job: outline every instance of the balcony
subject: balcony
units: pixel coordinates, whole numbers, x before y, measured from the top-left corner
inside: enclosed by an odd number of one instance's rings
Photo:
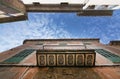
[[[68,49],[69,47],[66,49],[60,49],[62,48],[58,49],[59,48],[55,49],[51,49],[37,50],[36,57],[37,55],[37,65],[40,67],[47,67],[45,66],[50,67],[57,66],[62,67],[66,66],[71,67],[69,66],[77,67],[75,66],[80,67],[91,67],[95,66],[96,54],[94,51],[95,50],[85,49],[84,50],[82,49],[83,50],[73,49],[75,50],[71,49],[73,50],[69,49],[71,50]]]

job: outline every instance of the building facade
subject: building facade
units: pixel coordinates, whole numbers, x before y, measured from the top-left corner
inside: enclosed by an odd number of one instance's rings
[[[120,77],[120,45],[120,41],[110,41],[110,43],[106,45],[100,43],[99,39],[97,38],[88,38],[84,39],[28,39],[23,42],[23,45],[11,49],[0,53],[0,78],[5,79],[63,79],[67,78],[74,79],[100,79],[119,79]]]

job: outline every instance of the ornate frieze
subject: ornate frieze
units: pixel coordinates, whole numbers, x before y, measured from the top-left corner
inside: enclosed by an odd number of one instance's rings
[[[82,50],[74,51],[70,50],[68,51],[64,50],[60,51],[56,50],[58,51],[52,50],[54,51],[49,50],[51,51],[37,51],[37,60],[38,66],[80,66],[78,67],[85,66],[95,66],[95,58],[96,54],[95,54],[94,50]]]

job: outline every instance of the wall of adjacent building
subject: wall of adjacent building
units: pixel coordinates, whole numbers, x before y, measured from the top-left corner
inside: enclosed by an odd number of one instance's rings
[[[1,0],[1,4],[2,3],[16,9],[24,13],[26,13],[26,10],[24,4],[19,0]]]

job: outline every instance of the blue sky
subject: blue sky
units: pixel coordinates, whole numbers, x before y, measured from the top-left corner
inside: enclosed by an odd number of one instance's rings
[[[0,24],[0,52],[4,51],[17,46],[21,45],[24,39],[32,39],[49,38],[100,38],[101,43],[107,44],[111,40],[120,40],[120,10],[118,10],[114,12],[113,16],[109,17],[104,17],[106,16],[100,17],[96,17],[90,16],[92,17],[80,16],[80,17],[78,16],[74,13],[28,13],[29,17],[29,20],[25,21],[14,22],[10,23],[6,23]]]

